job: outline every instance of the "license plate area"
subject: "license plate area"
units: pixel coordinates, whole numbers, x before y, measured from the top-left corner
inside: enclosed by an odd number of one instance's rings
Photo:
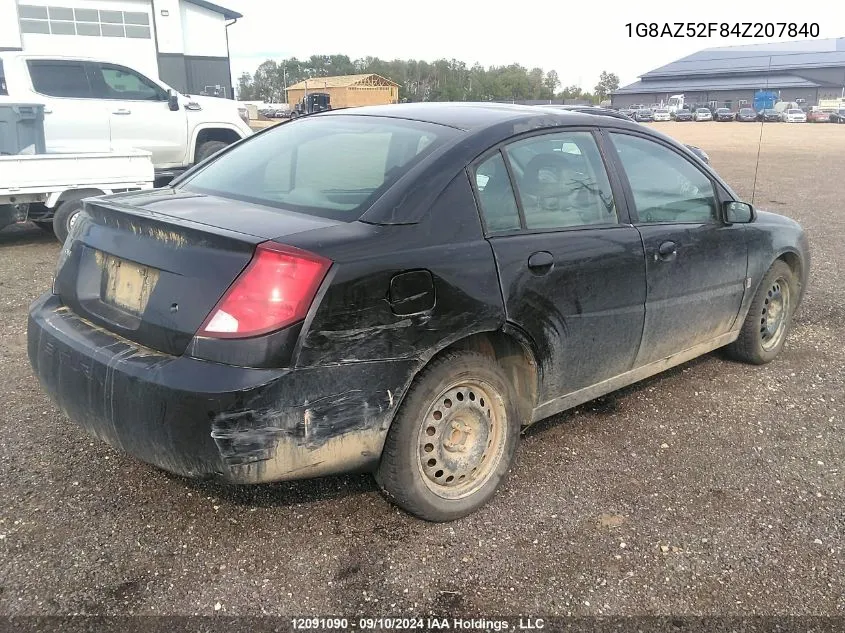
[[[150,298],[159,278],[159,271],[155,269],[122,259],[109,254],[97,251],[96,256],[101,271],[100,300],[104,303],[136,317],[141,317],[146,309]]]

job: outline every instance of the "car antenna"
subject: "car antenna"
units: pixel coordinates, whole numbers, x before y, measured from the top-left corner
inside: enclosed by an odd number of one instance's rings
[[[751,201],[752,206],[754,205],[760,158],[762,142],[763,130],[765,122],[765,115],[764,113],[760,121],[760,132],[758,140],[758,148],[757,152],[754,177]],[[766,81],[765,92],[768,93],[769,84],[769,80],[771,73],[772,57],[770,54],[768,61],[768,66],[766,76]],[[767,108],[763,108],[764,112]]]

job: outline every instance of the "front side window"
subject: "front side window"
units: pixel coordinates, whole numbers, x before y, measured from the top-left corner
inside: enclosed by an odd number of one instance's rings
[[[95,83],[99,97],[108,99],[146,101],[161,101],[167,98],[165,92],[146,78],[129,69],[117,66],[102,64],[95,67]]]
[[[713,184],[704,173],[684,157],[662,145],[640,137],[615,133],[611,133],[612,140],[627,176],[633,195],[638,217],[641,223],[704,223],[716,221],[718,207]]]
[[[84,63],[56,60],[29,60],[28,66],[34,90],[39,94],[56,97],[89,98],[93,97]]]
[[[186,190],[346,221],[355,221],[396,181],[448,139],[461,133],[453,128],[400,119],[347,115],[319,115],[280,125],[237,146],[210,163],[182,185]]]
[[[618,220],[615,202],[602,158],[595,140],[591,132],[575,131],[535,136],[512,144],[505,149],[516,183],[517,194],[524,210],[526,229],[568,228],[587,225],[616,224]]]

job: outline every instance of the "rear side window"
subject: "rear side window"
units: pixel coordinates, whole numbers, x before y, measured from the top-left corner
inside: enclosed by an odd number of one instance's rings
[[[0,59],[0,95],[4,96],[8,96],[8,92],[5,75],[3,63],[2,59]]]
[[[347,221],[357,220],[392,184],[447,140],[461,132],[448,127],[406,120],[365,116],[321,115],[280,125],[245,142],[227,152],[198,172],[182,186],[187,190]]]
[[[602,158],[594,138],[590,132],[575,131],[556,133],[532,137],[506,146],[505,151],[510,162],[528,229],[547,229],[606,224],[616,224],[618,220],[614,198]]]
[[[28,66],[33,86],[36,92],[48,96],[78,98],[89,98],[93,97],[85,66],[82,62],[76,62],[55,60],[29,60]]]
[[[478,192],[479,202],[488,232],[492,234],[514,230],[521,228],[518,209],[508,173],[501,154],[497,152],[480,164],[475,171],[476,187]]]

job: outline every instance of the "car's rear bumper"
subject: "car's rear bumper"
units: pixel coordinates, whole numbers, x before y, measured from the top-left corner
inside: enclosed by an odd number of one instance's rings
[[[194,477],[219,475],[235,483],[256,483],[370,469],[378,462],[390,421],[414,372],[415,360],[363,362],[297,369],[251,369],[162,354],[139,346],[90,324],[63,306],[56,295],[45,294],[31,306],[28,324],[28,351],[31,364],[41,384],[66,415],[96,437],[144,461],[176,474]]]

